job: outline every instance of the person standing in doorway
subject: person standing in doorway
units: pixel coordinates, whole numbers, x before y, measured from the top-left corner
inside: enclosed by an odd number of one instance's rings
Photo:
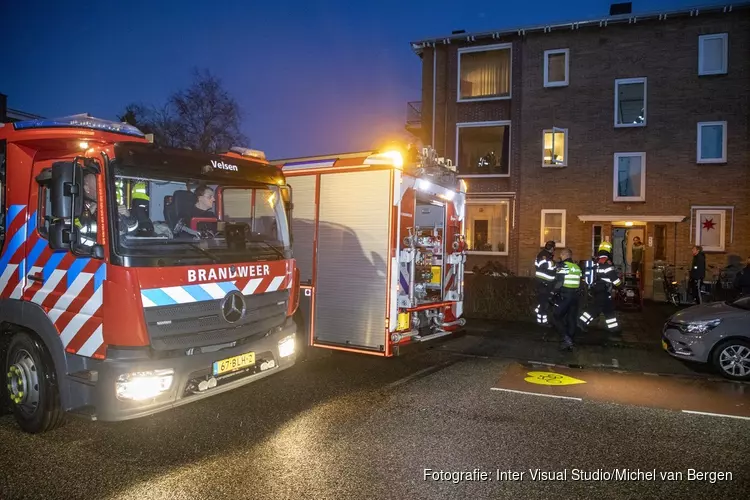
[[[695,245],[692,250],[693,257],[689,276],[690,280],[690,289],[696,304],[702,304],[701,290],[702,284],[705,277],[706,259],[701,246]]]
[[[633,244],[631,252],[631,263],[632,273],[636,275],[639,279],[641,277],[642,267],[642,263],[644,259],[645,247],[638,236],[633,237]]]
[[[564,338],[560,350],[571,350],[573,346],[573,341],[577,325],[577,321],[579,301],[579,290],[582,276],[582,272],[579,266],[572,261],[572,251],[568,248],[564,248],[560,255],[562,260],[557,267],[554,289],[560,291],[561,299],[556,308],[555,313],[556,325],[560,334]]]

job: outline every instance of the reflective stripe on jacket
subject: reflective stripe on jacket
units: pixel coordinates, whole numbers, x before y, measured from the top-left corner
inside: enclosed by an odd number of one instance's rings
[[[560,266],[558,266],[556,276],[557,280],[562,280],[562,287],[568,289],[578,289],[580,286],[582,275],[582,271],[580,267],[570,260],[567,260],[562,262]]]

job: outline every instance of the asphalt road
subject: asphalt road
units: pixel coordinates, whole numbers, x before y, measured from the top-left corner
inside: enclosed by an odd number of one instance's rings
[[[0,418],[0,499],[29,498],[101,499],[256,498],[657,498],[743,498],[750,489],[750,420],[723,418],[589,399],[564,399],[496,390],[520,365],[507,359],[465,355],[466,337],[440,348],[388,360],[348,354],[327,354],[247,387],[139,420],[113,424],[73,420],[59,430],[37,437],[21,433],[9,415]],[[657,473],[654,480],[579,480],[577,471],[595,473],[617,469]],[[689,470],[732,473],[732,479],[712,483],[706,480],[690,480]],[[459,472],[487,473],[492,481],[451,481],[451,474]],[[564,480],[537,480],[530,473],[537,469],[550,473],[568,473]],[[522,480],[498,480],[497,471],[524,472]],[[670,481],[659,476],[671,472],[682,472],[682,480]],[[425,476],[425,469],[448,472],[448,477]],[[747,403],[747,392],[736,392],[737,404]]]

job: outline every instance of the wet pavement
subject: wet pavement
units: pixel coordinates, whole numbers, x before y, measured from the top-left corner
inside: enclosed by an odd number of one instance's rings
[[[153,416],[122,423],[73,421],[51,433],[34,436],[21,433],[10,416],[0,417],[0,499],[30,498],[145,499],[211,498],[539,498],[740,498],[750,487],[750,420],[723,418],[646,405],[623,398],[610,398],[611,393],[633,392],[629,377],[637,370],[637,357],[624,363],[634,372],[621,374],[588,365],[578,373],[567,367],[528,366],[541,373],[560,372],[588,383],[555,387],[536,384],[530,392],[587,386],[599,389],[572,400],[496,390],[520,364],[503,356],[503,348],[490,350],[484,337],[464,336],[391,360],[328,351],[258,383]],[[590,361],[618,359],[611,352],[601,351],[586,358]],[[564,479],[540,480],[536,470],[562,475]],[[520,342],[519,350],[552,343]],[[693,471],[732,474],[699,478]],[[682,473],[675,482],[660,473]],[[630,349],[649,359],[656,353]],[[690,377],[670,375],[665,380],[685,380]],[[736,402],[746,401],[745,393],[736,395]],[[697,377],[706,384],[724,383]],[[544,357],[542,350],[528,355]]]

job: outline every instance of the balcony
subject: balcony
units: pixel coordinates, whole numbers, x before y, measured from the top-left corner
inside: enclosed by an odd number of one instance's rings
[[[406,126],[406,130],[412,134],[418,137],[421,135],[422,125],[422,101],[413,101],[407,103]]]

